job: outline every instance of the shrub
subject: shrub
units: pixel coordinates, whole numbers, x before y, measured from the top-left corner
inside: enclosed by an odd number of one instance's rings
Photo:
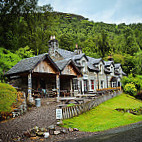
[[[16,101],[17,96],[16,92],[17,93],[16,89],[10,85],[5,83],[0,83],[0,113],[3,112],[10,112],[11,111],[11,107],[14,102]]]
[[[138,77],[133,77],[131,73],[128,77],[123,77],[121,81],[123,89],[127,83],[133,83],[138,91],[142,90],[142,79],[141,78],[137,76]]]
[[[135,96],[137,92],[137,90],[134,84],[132,83],[127,83],[124,88],[124,91],[129,94],[133,96]]]

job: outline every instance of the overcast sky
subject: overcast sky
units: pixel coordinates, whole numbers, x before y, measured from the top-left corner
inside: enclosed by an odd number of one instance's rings
[[[84,16],[85,18],[89,18],[89,20],[93,20],[95,22],[115,23],[117,24],[122,23],[130,24],[131,23],[142,23],[142,0],[39,0],[38,4],[41,6],[47,4],[51,4],[51,7],[52,5],[54,11],[64,12],[78,14]]]

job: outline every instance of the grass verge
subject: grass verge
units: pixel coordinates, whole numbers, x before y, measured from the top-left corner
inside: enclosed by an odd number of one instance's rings
[[[126,125],[137,122],[142,121],[142,115],[134,115],[129,113],[125,113],[119,112],[116,110],[114,109],[118,108],[131,109],[136,109],[140,107],[142,107],[142,101],[137,100],[133,97],[125,94],[121,94],[121,95],[107,101],[103,103],[91,110],[76,117],[69,119],[63,120],[64,125],[62,126],[65,127],[78,128],[80,131],[93,132],[101,131],[117,127]]]

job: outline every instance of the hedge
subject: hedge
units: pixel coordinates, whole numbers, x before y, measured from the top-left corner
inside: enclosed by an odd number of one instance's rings
[[[15,88],[8,84],[4,83],[0,83],[0,113],[3,112],[10,112],[11,111],[11,107],[14,102],[16,102],[17,94],[16,95],[17,92]]]

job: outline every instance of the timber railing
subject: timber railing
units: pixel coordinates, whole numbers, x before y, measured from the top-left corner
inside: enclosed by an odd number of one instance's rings
[[[121,90],[121,87],[112,87],[110,88],[106,88],[100,89],[96,89],[96,91],[108,91],[117,90]]]
[[[74,116],[78,116],[78,115],[90,110],[95,107],[104,102],[122,93],[120,90],[117,90],[115,91],[102,96],[100,96],[92,100],[82,104],[72,106],[68,107],[66,107],[62,108],[62,119],[66,119],[74,117]]]

